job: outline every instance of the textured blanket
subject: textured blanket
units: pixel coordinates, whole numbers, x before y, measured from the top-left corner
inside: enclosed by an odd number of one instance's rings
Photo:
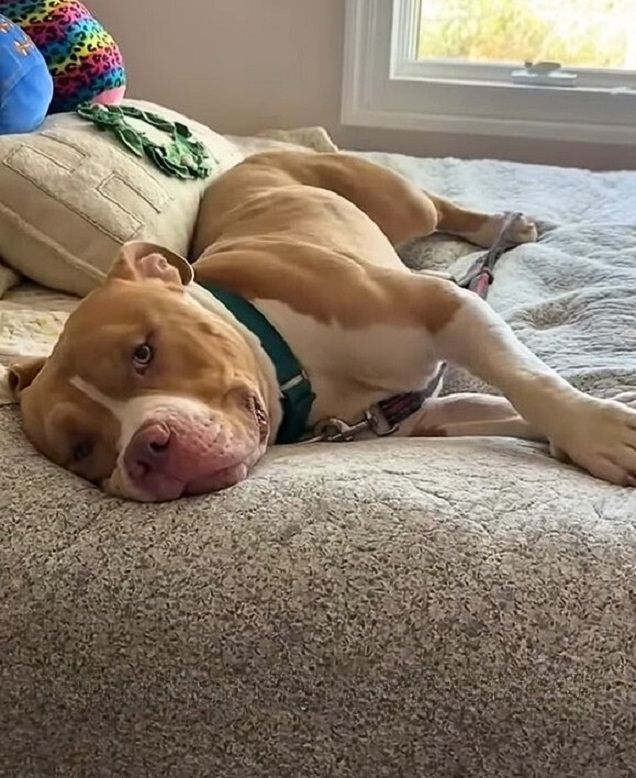
[[[621,389],[636,389],[636,176],[621,172],[598,174],[582,171],[479,161],[440,160],[421,162],[375,154],[370,158],[392,164],[424,186],[483,210],[522,210],[536,217],[544,230],[539,244],[521,246],[505,255],[498,265],[489,301],[511,324],[521,340],[577,386],[600,396],[608,396]],[[456,273],[476,256],[459,261],[458,256],[475,250],[464,243],[440,237],[432,241],[417,241],[401,250],[403,258],[413,268],[451,269]],[[447,384],[447,390],[487,388],[472,378],[456,373]]]
[[[335,446],[276,448],[248,481],[227,493],[160,506],[140,506],[105,497],[37,456],[24,441],[14,408],[0,409],[0,593],[0,774],[18,778],[50,776],[142,776],[186,778],[516,778],[632,778],[636,761],[636,495],[553,461],[540,446],[506,440],[389,440]],[[603,396],[636,384],[636,173],[599,174],[490,162],[466,162],[373,155],[375,160],[398,168],[422,185],[484,209],[521,209],[553,224],[538,245],[515,249],[501,260],[491,300],[526,343],[578,385]],[[440,267],[468,250],[456,241],[437,240],[403,250],[410,264]],[[450,377],[453,388],[473,385],[458,371]]]

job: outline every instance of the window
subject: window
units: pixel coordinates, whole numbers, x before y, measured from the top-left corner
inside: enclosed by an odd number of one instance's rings
[[[636,0],[347,0],[343,117],[344,123],[391,128],[631,144],[636,145]]]
[[[491,62],[518,66],[521,61],[556,61],[569,67],[636,71],[636,2],[632,0],[489,0],[421,0],[416,11],[416,59],[458,60],[468,62]]]

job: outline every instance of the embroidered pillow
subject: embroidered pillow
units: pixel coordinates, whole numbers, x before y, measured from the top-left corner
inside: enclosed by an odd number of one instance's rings
[[[85,295],[103,279],[122,244],[130,240],[143,240],[160,244],[187,256],[203,190],[216,177],[244,158],[236,146],[210,129],[168,109],[137,101],[127,103],[186,125],[209,151],[213,170],[207,179],[185,180],[167,176],[147,160],[134,155],[108,133],[101,132],[93,125],[72,114],[49,116],[38,131],[30,135],[0,136],[0,256],[5,264],[40,284],[64,292]],[[142,124],[141,129],[159,143],[165,143],[166,135]]]

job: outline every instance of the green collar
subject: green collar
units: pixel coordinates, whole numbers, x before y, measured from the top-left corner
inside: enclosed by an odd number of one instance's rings
[[[231,292],[205,283],[199,284],[221,302],[234,316],[242,324],[256,336],[274,365],[281,394],[281,402],[283,417],[276,438],[276,444],[296,443],[306,433],[308,419],[315,396],[310,383],[300,364],[284,339],[272,325],[252,304],[242,297]]]

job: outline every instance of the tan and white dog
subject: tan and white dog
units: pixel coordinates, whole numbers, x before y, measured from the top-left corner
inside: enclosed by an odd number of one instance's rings
[[[617,401],[595,399],[573,388],[522,345],[496,313],[478,297],[441,278],[411,273],[400,261],[393,247],[405,240],[437,230],[461,236],[483,247],[492,243],[503,217],[465,210],[444,199],[420,191],[396,173],[349,155],[270,151],[249,158],[216,180],[203,199],[193,249],[196,281],[230,291],[248,301],[267,318],[301,364],[315,394],[308,423],[332,416],[355,423],[373,403],[392,395],[426,387],[443,360],[459,364],[500,390],[504,396],[457,395],[431,399],[400,427],[399,435],[503,435],[550,441],[551,449],[599,477],[623,486],[636,484],[636,410]],[[281,390],[272,361],[259,340],[217,297],[190,283],[192,270],[185,260],[160,247],[135,242],[124,246],[106,282],[84,299],[70,317],[51,357],[13,366],[9,381],[21,404],[25,433],[39,451],[58,464],[114,494],[142,501],[158,501],[221,489],[242,481],[276,437],[282,420]],[[517,243],[536,240],[535,226],[523,219],[518,226]]]

